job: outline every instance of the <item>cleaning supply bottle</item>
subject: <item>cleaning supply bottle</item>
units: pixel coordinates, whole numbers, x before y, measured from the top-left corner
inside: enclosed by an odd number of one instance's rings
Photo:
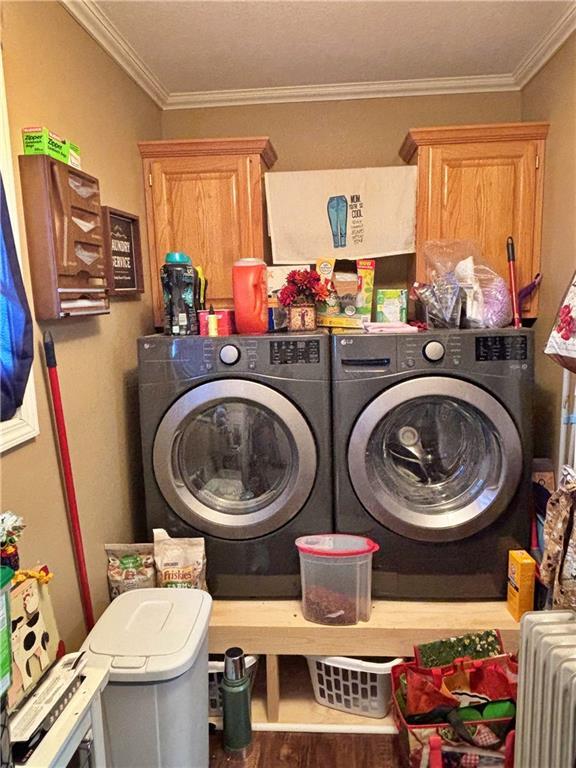
[[[212,304],[210,304],[209,312],[208,317],[208,337],[219,337],[218,321],[218,317],[215,312]]]
[[[235,647],[226,650],[224,660],[224,672],[221,687],[223,715],[223,739],[225,751],[241,758],[248,756],[252,739],[251,718],[251,692],[250,677],[246,670],[245,657],[241,648]]]
[[[198,304],[197,309],[201,310],[205,310],[206,288],[206,280],[202,266],[198,265],[195,268],[198,274]]]
[[[243,258],[233,264],[233,291],[236,329],[239,334],[265,334],[268,328],[267,272],[265,262],[256,258]]]
[[[197,313],[198,305],[199,282],[197,270],[193,266],[190,258],[187,254],[180,252],[168,252],[165,258],[165,262],[161,269],[161,281],[163,289],[164,305],[164,334],[169,335],[195,335],[199,333],[198,317]]]

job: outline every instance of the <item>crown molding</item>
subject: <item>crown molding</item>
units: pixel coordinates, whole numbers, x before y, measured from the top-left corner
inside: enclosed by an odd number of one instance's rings
[[[162,109],[168,98],[169,94],[162,84],[150,70],[140,57],[94,0],[59,0],[64,7],[96,41],[155,102]]]
[[[170,93],[163,109],[168,110],[208,107],[215,107],[277,103],[386,98],[407,96],[438,95],[457,93],[488,92],[518,90],[512,75],[496,75],[494,76],[481,76],[390,81],[297,86],[216,91]]]
[[[520,63],[514,71],[513,76],[518,88],[522,89],[538,72],[556,52],[576,29],[576,3],[572,3],[565,13]]]
[[[103,11],[96,0],[60,0],[61,4],[101,46],[154,101],[162,110],[171,110],[297,102],[366,99],[490,92],[520,91],[576,29],[576,2],[572,4],[546,35],[528,54],[512,73],[498,75],[421,79],[359,83],[350,83],[194,92],[169,92],[152,72]]]

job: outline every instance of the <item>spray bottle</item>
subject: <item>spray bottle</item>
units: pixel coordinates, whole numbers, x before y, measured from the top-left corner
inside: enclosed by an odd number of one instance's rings
[[[239,758],[244,758],[249,754],[252,739],[251,720],[251,691],[250,676],[246,670],[244,651],[240,648],[234,647],[229,649],[225,652],[224,665],[224,673],[221,686],[223,713],[223,738],[225,751]]]

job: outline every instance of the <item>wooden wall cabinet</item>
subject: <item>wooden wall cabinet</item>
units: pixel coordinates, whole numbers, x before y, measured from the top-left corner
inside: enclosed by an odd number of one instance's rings
[[[97,179],[48,156],[31,155],[19,157],[26,233],[36,320],[51,320],[71,316],[109,313],[109,303],[103,253],[102,228],[99,185]]]
[[[407,134],[399,153],[405,162],[418,164],[417,220],[416,227],[416,280],[424,281],[428,278],[423,249],[425,241],[439,239],[470,239],[479,242],[485,262],[507,279],[508,274],[506,240],[510,234],[515,239],[517,282],[519,288],[529,283],[540,269],[541,233],[545,143],[549,125],[545,123],[515,123],[414,129]],[[523,307],[523,317],[537,317],[538,299],[537,292]]]
[[[138,146],[143,160],[149,247],[155,324],[160,327],[163,323],[163,301],[159,274],[167,251],[184,251],[191,257],[193,264],[201,266],[207,279],[207,298],[215,307],[232,305],[232,264],[241,257],[268,258],[269,248],[265,220],[263,174],[276,162],[276,154],[267,137],[255,138],[183,140],[140,142]]]

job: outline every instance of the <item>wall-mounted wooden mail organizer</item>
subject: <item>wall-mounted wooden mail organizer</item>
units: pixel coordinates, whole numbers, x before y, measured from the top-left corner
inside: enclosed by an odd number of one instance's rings
[[[79,316],[110,313],[104,257],[99,183],[96,178],[47,156],[19,156],[26,232],[36,320],[49,320],[72,316]]]

